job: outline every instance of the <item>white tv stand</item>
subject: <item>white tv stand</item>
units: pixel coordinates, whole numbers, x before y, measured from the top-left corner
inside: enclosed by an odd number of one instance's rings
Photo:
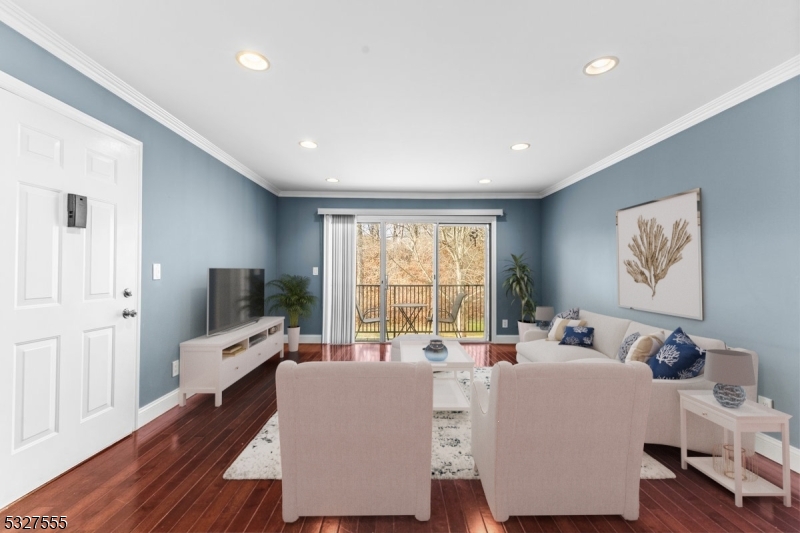
[[[222,402],[222,391],[234,383],[277,353],[284,357],[283,327],[284,317],[262,317],[256,323],[216,336],[204,336],[180,343],[180,382],[179,405],[185,406],[187,395],[195,393],[215,393],[215,406],[220,406]],[[234,355],[226,355],[222,352],[238,346],[245,348]],[[273,328],[273,334],[268,332]]]

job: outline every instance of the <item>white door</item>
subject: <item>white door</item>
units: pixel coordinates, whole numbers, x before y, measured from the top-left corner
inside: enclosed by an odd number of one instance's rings
[[[139,220],[140,144],[87,117],[78,121],[45,106],[20,97],[0,88],[0,473],[0,508],[133,432],[135,419],[138,318],[123,319],[123,308],[135,310],[139,292]],[[67,228],[67,193],[87,196],[87,228]],[[133,297],[122,296],[127,288]]]

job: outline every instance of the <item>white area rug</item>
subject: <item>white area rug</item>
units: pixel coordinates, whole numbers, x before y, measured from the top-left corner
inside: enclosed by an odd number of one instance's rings
[[[479,479],[473,468],[474,464],[471,454],[471,430],[469,412],[433,412],[432,479]],[[278,416],[276,412],[224,474],[224,478],[229,480],[256,479],[281,479]],[[645,453],[642,460],[641,479],[674,479],[676,475],[663,465]],[[491,368],[475,368],[475,379],[488,384]],[[469,390],[467,386],[468,376],[467,372],[461,372],[459,380],[469,399]]]

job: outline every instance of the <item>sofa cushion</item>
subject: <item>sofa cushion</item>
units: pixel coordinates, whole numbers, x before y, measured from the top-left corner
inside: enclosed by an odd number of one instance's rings
[[[517,362],[565,362],[579,359],[594,358],[606,358],[605,355],[591,348],[584,348],[577,346],[561,345],[554,342],[542,339],[535,341],[519,343],[515,346],[518,354]]]
[[[548,335],[555,325],[556,319],[563,318],[574,320],[579,319],[580,312],[579,308],[571,308],[565,311],[556,314],[550,324],[548,331]]]
[[[625,362],[629,351],[636,340],[640,337],[640,333],[635,332],[625,337],[619,348],[617,353],[617,357],[620,362]]]
[[[586,322],[582,320],[576,320],[564,318],[556,318],[553,323],[553,326],[547,336],[547,340],[554,341],[561,341],[563,337],[567,327],[574,327],[585,326]]]
[[[652,370],[654,379],[687,379],[699,376],[705,364],[705,350],[696,345],[692,340],[681,328],[677,328],[666,340],[664,344],[655,356],[650,359],[648,363]]]
[[[570,345],[579,346],[585,348],[591,348],[593,344],[593,336],[594,328],[586,326],[568,326],[565,330],[564,334],[560,343],[562,345]]]
[[[663,331],[639,336],[629,350],[625,362],[633,361],[637,361],[645,363],[662,347],[665,341],[665,335]]]
[[[726,349],[726,344],[722,340],[703,337],[689,334],[690,338],[700,347],[706,350],[711,349]],[[629,326],[626,332],[626,337],[631,334],[637,332],[643,335],[645,335],[658,332],[664,329],[632,321]],[[594,324],[588,323],[589,326]]]
[[[629,320],[609,316],[582,310],[580,313],[581,320],[585,320],[587,326],[594,327],[594,348],[609,358],[615,358],[620,345],[625,337],[625,333],[630,322]]]

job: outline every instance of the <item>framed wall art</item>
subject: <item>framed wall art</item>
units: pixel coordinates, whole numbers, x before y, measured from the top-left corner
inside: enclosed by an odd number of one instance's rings
[[[700,188],[617,211],[618,281],[618,301],[620,307],[703,320],[703,291],[702,286]]]

